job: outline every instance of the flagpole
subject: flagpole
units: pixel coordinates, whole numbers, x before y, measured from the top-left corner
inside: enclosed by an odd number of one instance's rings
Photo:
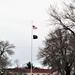
[[[33,70],[32,66],[33,68],[32,64],[32,60],[33,56],[32,58],[33,54],[33,52],[32,54],[33,50],[33,39],[37,39],[39,37],[35,35],[33,35],[33,29],[37,29],[37,27],[33,25],[33,21],[32,20],[31,32],[31,75],[32,75],[32,68]]]
[[[33,45],[33,22],[32,20],[31,31],[31,75],[32,75],[32,57]]]

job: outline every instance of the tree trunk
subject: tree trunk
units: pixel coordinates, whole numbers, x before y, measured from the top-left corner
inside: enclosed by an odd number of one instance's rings
[[[70,71],[71,71],[69,66],[67,66],[66,69],[66,75],[70,75]]]
[[[70,71],[66,71],[66,75],[70,75]]]

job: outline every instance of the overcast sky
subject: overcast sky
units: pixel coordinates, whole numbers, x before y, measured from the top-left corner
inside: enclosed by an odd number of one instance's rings
[[[33,19],[33,24],[37,27],[39,28],[37,30],[33,30],[33,34],[34,34],[38,35],[38,39],[37,40],[33,40],[33,46],[32,50],[33,48],[32,55],[33,53],[32,61],[35,66],[41,66],[40,61],[37,60],[37,57],[36,57],[39,50],[39,46],[40,48],[43,44],[43,41],[45,37],[51,29],[52,30],[54,29],[50,26],[49,25],[49,16],[47,12],[48,8],[49,8],[50,4],[58,6],[57,5],[59,6],[62,0],[0,0],[0,40],[9,41],[9,42],[14,44],[17,47],[14,49],[15,55],[14,55],[9,58],[13,61],[17,59],[18,59],[21,65],[22,65],[30,61],[31,61],[31,33],[32,21]]]

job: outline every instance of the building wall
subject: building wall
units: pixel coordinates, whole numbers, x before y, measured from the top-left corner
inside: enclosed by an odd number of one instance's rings
[[[53,74],[47,73],[32,73],[32,75],[51,75]],[[31,73],[25,73],[27,74],[22,74],[25,75],[31,75]]]
[[[29,73],[9,73],[12,75],[53,75],[55,74],[45,73],[31,73],[33,74]]]
[[[32,73],[33,72],[32,74],[30,70],[31,69],[26,69],[17,68],[13,69],[7,69],[6,74],[6,75],[56,75],[56,71],[51,69],[33,69]],[[9,73],[10,74],[8,74],[8,73]],[[51,73],[52,73],[53,74],[51,74]]]

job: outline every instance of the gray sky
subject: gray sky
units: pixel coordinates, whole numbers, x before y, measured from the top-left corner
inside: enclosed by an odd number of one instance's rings
[[[37,30],[33,30],[33,34],[34,34],[38,35],[38,39],[37,40],[33,40],[33,49],[32,54],[33,52],[33,56],[32,60],[34,65],[36,66],[40,66],[40,62],[39,64],[40,61],[38,61],[36,56],[39,50],[38,48],[42,46],[43,43],[42,43],[45,37],[49,31],[50,30],[54,29],[50,26],[49,25],[49,16],[47,12],[48,9],[51,3],[53,6],[53,4],[57,6],[58,5],[59,7],[60,3],[60,0],[0,0],[0,40],[4,40],[4,41],[8,40],[9,42],[14,44],[17,47],[14,49],[15,55],[14,55],[9,58],[13,61],[17,59],[19,60],[21,65],[22,65],[30,61],[31,59],[30,60],[31,56],[30,57],[31,53],[31,33],[32,21],[33,19],[33,24],[39,28]]]

